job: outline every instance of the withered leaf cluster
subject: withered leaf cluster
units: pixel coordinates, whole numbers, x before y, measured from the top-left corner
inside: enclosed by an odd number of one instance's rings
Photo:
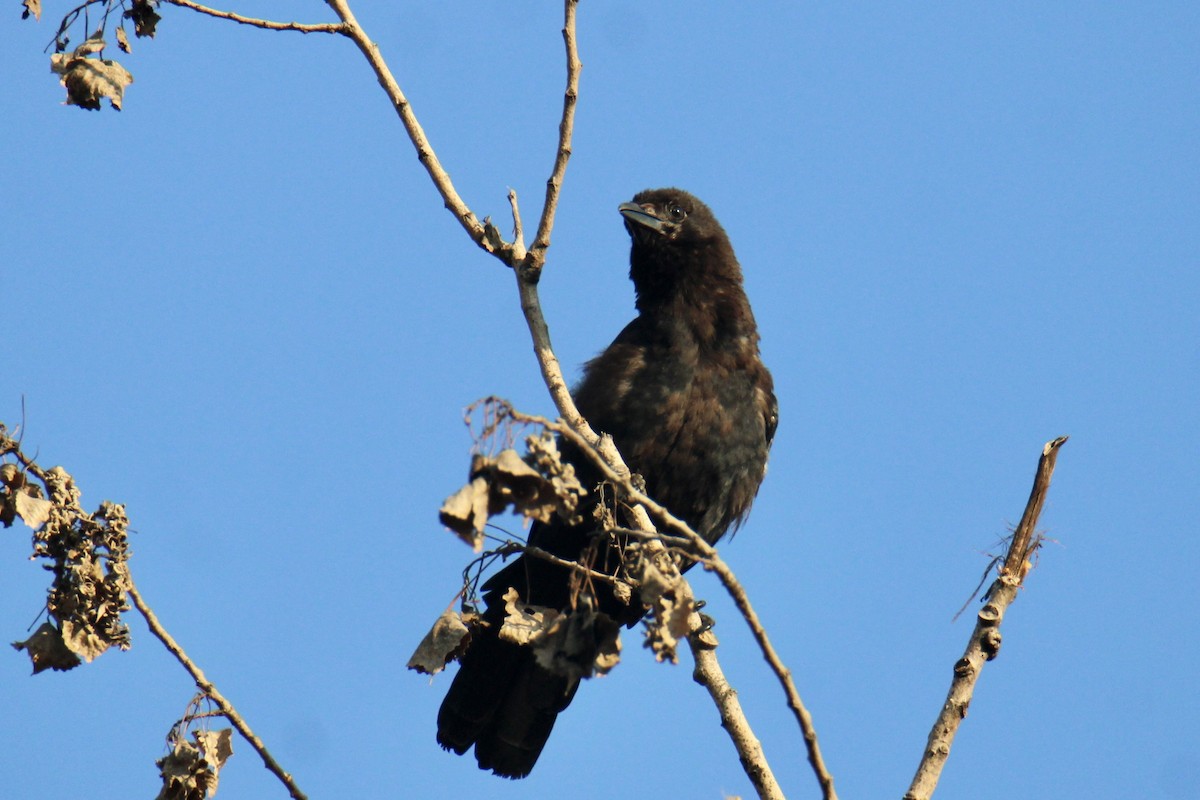
[[[89,57],[92,53],[99,53],[106,45],[103,39],[88,39],[70,54],[56,53],[51,55],[51,71],[61,76],[59,81],[67,90],[66,104],[99,111],[102,98],[107,98],[115,109],[121,110],[125,87],[133,82],[133,75],[116,61]]]
[[[0,465],[0,521],[8,528],[17,517],[34,529],[32,558],[41,560],[54,577],[47,596],[46,608],[53,622],[42,625],[27,641],[13,643],[14,647],[29,653],[35,674],[46,669],[67,670],[84,661],[90,662],[110,647],[130,648],[130,633],[120,615],[129,608],[124,594],[129,587],[127,521],[123,505],[105,502],[92,515],[83,511],[79,503],[80,493],[70,475],[59,466],[40,473],[48,498],[42,497],[42,488],[29,479],[28,473],[13,464]]]
[[[580,595],[578,608],[567,611],[523,603],[516,589],[510,588],[504,596],[506,615],[498,632],[500,639],[531,648],[541,668],[573,680],[606,674],[620,661],[619,624],[606,614],[595,611],[590,595]],[[432,675],[442,671],[447,664],[465,653],[479,628],[488,624],[474,610],[461,614],[447,610],[438,619],[417,648],[407,665],[409,669]]]
[[[649,609],[648,618],[644,621],[646,638],[645,645],[653,651],[658,661],[678,662],[677,649],[679,641],[700,627],[700,619],[694,596],[689,584],[684,578],[674,558],[660,540],[651,540],[641,543],[632,543],[626,547],[624,569],[629,579],[638,590],[642,601]],[[715,637],[706,632],[710,645],[715,645]]]
[[[216,793],[219,779],[219,771],[232,753],[232,729],[223,729],[218,731],[196,730],[192,732],[192,743],[183,738],[175,739],[171,752],[157,761],[163,783],[156,800],[205,800]]]
[[[549,672],[574,680],[606,674],[618,663],[620,654],[619,624],[606,614],[594,610],[590,595],[580,595],[577,607],[567,611],[523,603],[516,589],[511,587],[504,595],[506,617],[498,633],[500,638],[517,644],[531,647],[538,664]]]
[[[112,28],[118,47],[127,54],[132,51],[124,20],[132,20],[134,36],[139,37],[155,37],[157,23],[162,19],[155,9],[159,0],[98,0],[103,6],[102,22],[96,30],[89,32],[86,41],[67,54],[70,39],[68,32],[82,19],[86,25],[89,19],[84,12],[91,6],[91,2],[75,7],[62,18],[54,39],[55,52],[51,57],[51,71],[60,76],[60,82],[67,90],[66,104],[99,111],[102,99],[108,99],[113,108],[122,110],[124,90],[134,79],[131,73],[117,61],[95,57],[107,47],[104,37],[110,17],[120,22]],[[42,0],[23,0],[22,19],[33,17],[40,21]],[[119,16],[111,12],[121,10]]]
[[[457,534],[477,552],[481,551],[487,519],[510,508],[530,519],[547,522],[556,514],[569,521],[575,521],[579,502],[586,492],[576,476],[572,465],[562,461],[554,438],[548,431],[525,438],[528,451],[524,459],[512,448],[502,450],[495,456],[476,454],[472,460],[468,483],[444,502],[439,512],[440,522]]]

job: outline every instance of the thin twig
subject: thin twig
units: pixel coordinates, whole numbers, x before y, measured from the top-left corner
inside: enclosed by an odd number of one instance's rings
[[[140,595],[130,575],[127,594],[146,621],[151,631],[190,674],[200,690],[213,700],[221,712],[259,755],[267,769],[277,776],[295,800],[307,800],[307,796],[299,789],[291,775],[284,770],[272,756],[262,741],[251,729],[234,707],[205,676],[201,669],[189,658],[182,648],[159,622],[156,616]]]
[[[1021,519],[1016,529],[1003,567],[1000,572],[1001,577],[1007,577],[1020,585],[1029,569],[1029,559],[1033,552],[1039,546],[1039,542],[1033,541],[1036,523],[1043,507],[1060,447],[1067,441],[1068,437],[1063,436],[1049,442],[1044,446],[1031,492]]]
[[[391,72],[378,47],[367,35],[358,22],[346,0],[325,0],[342,22],[341,33],[353,41],[367,60],[382,87],[387,94],[422,163],[446,205],[476,244],[490,253],[497,253],[496,248],[487,240],[483,225],[458,194],[449,176],[439,161],[406,97]]]
[[[535,546],[512,543],[513,549],[583,575],[593,580],[613,585],[625,583],[615,576],[591,569],[578,562],[566,560]]]
[[[528,267],[539,271],[549,245],[562,183],[571,153],[575,110],[578,96],[579,78],[582,66],[578,53],[576,35],[576,15],[578,0],[565,0],[563,36],[565,42],[567,83],[564,95],[563,111],[559,127],[559,137],[554,166],[550,177],[547,181],[545,200],[536,236],[530,248],[531,262]]]
[[[328,33],[333,34],[344,33],[342,23],[321,23],[311,24],[292,22],[279,22],[270,20],[247,17],[233,12],[228,12],[202,5],[191,0],[164,0],[169,4],[189,9],[198,13],[254,27],[271,30],[300,32],[305,34],[312,33]]]
[[[517,194],[515,190],[510,188],[507,196],[510,204],[513,220],[513,248],[514,260],[518,262],[524,258],[526,253],[525,247],[523,221],[520,212]]]
[[[701,563],[705,563],[704,559],[698,557],[690,551],[691,540],[680,536],[674,536],[655,531],[650,531],[618,526],[610,529],[612,533],[645,540],[654,539],[660,541],[665,545],[681,549],[691,559]]]
[[[980,611],[964,654],[954,665],[954,675],[945,702],[929,734],[924,754],[904,800],[929,800],[935,790],[957,731],[968,710],[976,684],[984,664],[997,656],[1001,643],[1000,625],[1009,606],[1015,599],[1029,570],[1030,557],[1040,544],[1040,538],[1033,535],[1051,480],[1059,448],[1068,440],[1063,436],[1046,443],[1040,456],[1032,490],[1021,520],[1013,536],[1005,563],[985,596],[986,604]]]

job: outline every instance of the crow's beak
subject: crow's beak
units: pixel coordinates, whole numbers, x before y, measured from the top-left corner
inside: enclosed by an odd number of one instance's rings
[[[666,222],[650,213],[640,205],[630,202],[626,202],[619,205],[618,210],[627,222],[631,222],[659,233],[664,233],[667,226]]]

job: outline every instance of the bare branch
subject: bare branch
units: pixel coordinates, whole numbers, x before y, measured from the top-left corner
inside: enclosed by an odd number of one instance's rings
[[[549,244],[562,182],[571,153],[575,109],[578,95],[579,77],[582,67],[579,57],[576,40],[576,13],[578,0],[565,0],[565,21],[562,31],[566,52],[567,85],[564,94],[563,112],[559,127],[559,139],[553,171],[547,182],[545,201],[536,236],[530,248],[532,258],[531,269],[539,271]]]
[[[693,679],[707,689],[720,714],[722,727],[726,729],[737,751],[744,770],[754,786],[760,798],[783,799],[784,795],[773,774],[763,753],[761,745],[747,721],[737,696],[737,692],[729,684],[717,660],[715,649],[701,642],[699,637],[693,634],[687,638],[695,661]]]
[[[418,157],[443,199],[445,205],[477,244],[489,253],[496,254],[508,263],[509,254],[499,253],[485,235],[484,226],[458,194],[449,176],[439,161],[407,99],[380,53],[379,48],[365,33],[350,8],[347,0],[327,0],[328,4],[342,22],[340,32],[352,40],[367,59],[381,86],[387,94],[417,152]]]
[[[1021,520],[1016,529],[1001,573],[1002,577],[1006,576],[1020,584],[1028,571],[1028,561],[1033,552],[1040,545],[1040,541],[1032,541],[1037,520],[1040,515],[1050,483],[1059,449],[1069,437],[1063,436],[1046,443],[1040,458],[1033,486]]]
[[[140,595],[130,576],[127,593],[134,605],[145,619],[151,631],[190,674],[201,691],[211,698],[221,712],[260,756],[266,766],[287,788],[291,796],[297,800],[307,800],[307,796],[301,791],[290,774],[285,771],[271,755],[262,741],[251,729],[234,707],[205,676],[203,672],[187,655],[182,648],[159,622],[156,616]]]
[[[272,30],[301,32],[305,34],[312,33],[328,33],[332,34],[345,33],[343,24],[337,23],[325,23],[309,24],[293,22],[280,22],[243,16],[234,12],[223,11],[199,4],[190,0],[164,0],[165,3],[185,8],[206,15],[254,27]]]
[[[954,675],[945,702],[930,732],[924,754],[904,800],[928,800],[935,790],[957,731],[968,710],[976,684],[984,664],[997,656],[1001,643],[1000,625],[1009,606],[1015,599],[1030,568],[1029,558],[1040,545],[1040,538],[1033,535],[1049,487],[1059,448],[1068,440],[1063,436],[1046,443],[1040,457],[1031,493],[1021,520],[1014,533],[1004,565],[985,596],[986,604],[981,610],[963,656],[954,664]]]

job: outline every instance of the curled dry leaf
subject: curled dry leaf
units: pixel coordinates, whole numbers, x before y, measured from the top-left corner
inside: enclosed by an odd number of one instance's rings
[[[18,516],[31,528],[35,530],[46,522],[53,504],[43,499],[40,487],[35,483],[29,481],[27,475],[14,464],[9,463],[0,465],[0,524],[9,528]]]
[[[461,615],[453,611],[446,611],[437,620],[418,646],[407,664],[408,668],[424,674],[433,675],[443,670],[451,660],[459,658],[470,645],[473,627],[483,624],[477,614],[470,613]]]
[[[491,513],[489,508],[490,488],[487,479],[483,477],[476,477],[444,502],[439,511],[439,519],[442,524],[454,532],[478,553],[482,550],[484,531]]]
[[[103,40],[89,39],[71,54],[57,53],[51,55],[51,71],[61,76],[60,82],[67,90],[66,104],[98,111],[102,98],[107,98],[115,109],[120,110],[122,106],[124,88],[133,82],[133,75],[116,61],[86,57],[101,50],[106,46]]]
[[[606,614],[595,611],[586,596],[581,596],[578,608],[558,614],[533,644],[534,657],[542,668],[572,680],[591,677],[595,674],[607,674],[620,660],[619,624]]]
[[[488,519],[509,507],[531,519],[548,523],[556,513],[574,521],[576,508],[585,491],[574,475],[573,466],[561,462],[553,438],[548,435],[528,438],[530,453],[524,458],[511,448],[500,451],[495,457],[478,454],[473,457],[468,483],[445,501],[439,511],[439,520],[474,548],[477,553],[481,550]]]
[[[501,639],[520,645],[527,645],[539,638],[560,612],[552,608],[523,603],[515,587],[510,587],[503,596],[506,616],[498,634]]]
[[[163,783],[156,800],[203,800],[214,795],[217,790],[220,769],[232,753],[232,729],[223,729],[218,731],[193,731],[193,743],[181,738],[173,744],[172,752],[157,761]]]
[[[19,489],[13,496],[15,513],[31,528],[36,530],[46,523],[49,518],[53,503]]]
[[[581,520],[576,513],[581,498],[586,495],[586,491],[576,476],[573,465],[562,460],[557,444],[557,439],[548,431],[542,431],[540,435],[526,437],[527,453],[526,459],[538,472],[549,480],[552,492],[540,500],[544,503],[553,502],[555,511],[564,519],[573,525]],[[549,520],[548,512],[544,517],[534,517],[545,521]],[[534,516],[528,512],[526,516]]]
[[[135,36],[139,38],[146,37],[154,38],[156,31],[156,25],[161,19],[154,9],[154,0],[132,0],[132,7],[125,12],[125,17],[132,19],[135,25]]]
[[[620,654],[619,625],[608,615],[595,611],[586,595],[580,597],[579,606],[572,610],[560,611],[556,609],[524,603],[515,588],[511,588],[504,594],[506,617],[498,635],[504,640],[531,647],[538,663],[543,669],[571,680],[591,677],[595,674],[606,674],[618,663]]]
[[[650,610],[649,618],[645,621],[646,633],[645,646],[653,650],[658,661],[669,660],[672,664],[678,661],[677,644],[699,626],[700,621],[691,589],[669,552],[660,541],[652,540],[643,543],[631,544],[626,551],[625,571],[638,590],[641,598]]]
[[[116,38],[119,49],[128,54],[131,53],[131,48],[127,36],[123,27],[118,27],[116,30]]]
[[[49,623],[43,623],[30,638],[22,642],[13,642],[12,646],[19,651],[24,649],[31,659],[34,674],[50,669],[61,671],[66,671],[78,666],[81,662],[79,657],[68,648],[57,628]]]
[[[614,583],[611,588],[614,596],[617,601],[627,606],[632,602],[632,587],[620,579]]]
[[[41,9],[41,0],[23,0],[22,4],[23,8],[22,15],[22,19],[27,19],[30,15],[34,16],[36,20],[40,21]]]
[[[93,514],[86,514],[79,505],[80,493],[70,475],[59,466],[44,472],[50,506],[43,523],[33,534],[33,556],[46,562],[45,566],[54,576],[46,602],[48,612],[57,624],[54,628],[59,639],[73,654],[89,662],[112,646],[129,649],[130,633],[120,615],[129,608],[126,597],[128,586],[128,521],[123,506],[105,501]]]

